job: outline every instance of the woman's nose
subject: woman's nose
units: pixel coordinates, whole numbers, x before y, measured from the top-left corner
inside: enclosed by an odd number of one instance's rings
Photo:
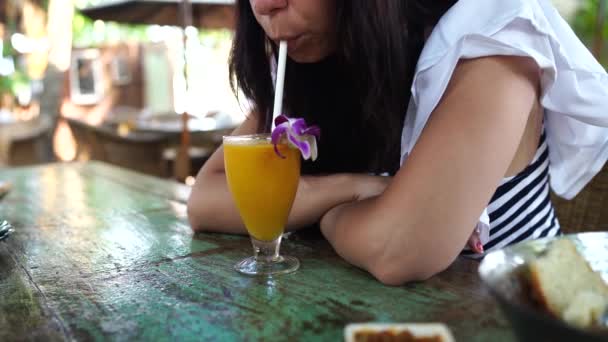
[[[272,14],[277,11],[286,7],[289,0],[250,0],[252,5],[253,11],[260,15],[268,15]]]

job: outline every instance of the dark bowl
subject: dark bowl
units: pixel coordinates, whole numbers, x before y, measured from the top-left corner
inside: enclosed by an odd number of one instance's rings
[[[524,276],[527,271],[527,263],[537,257],[545,251],[548,244],[556,238],[547,238],[517,244],[495,252],[489,253],[482,262],[479,268],[479,272],[482,280],[496,299],[506,317],[510,322],[519,341],[608,341],[608,332],[604,330],[585,330],[572,326],[540,309],[530,298],[528,286]],[[604,280],[608,280],[608,232],[597,232],[568,235],[559,238],[566,238],[572,240],[581,254],[590,264],[594,270],[600,272]]]

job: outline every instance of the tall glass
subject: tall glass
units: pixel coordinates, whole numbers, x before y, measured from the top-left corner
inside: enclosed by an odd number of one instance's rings
[[[299,150],[290,148],[282,143],[277,146],[282,158],[276,154],[268,134],[238,136],[224,136],[223,141],[225,169],[228,185],[238,210],[251,239],[253,245],[254,255],[241,261],[235,265],[235,269],[242,273],[250,275],[265,275],[291,273],[299,268],[299,262],[295,257],[281,256],[279,252],[281,240],[290,210],[294,201],[299,181],[301,156]]]

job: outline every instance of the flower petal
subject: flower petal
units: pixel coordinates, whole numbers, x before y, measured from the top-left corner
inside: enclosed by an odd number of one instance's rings
[[[317,144],[315,137],[311,135],[312,136],[307,136],[307,139],[310,145],[311,155],[311,160],[314,161],[316,160],[318,155]]]
[[[283,123],[278,125],[273,130],[271,134],[271,143],[277,145],[280,141],[282,136],[287,132],[289,127],[287,123]]]
[[[305,130],[307,129],[306,123],[304,119],[298,118],[300,119],[294,119],[290,120],[291,127],[294,133],[299,136],[303,135]]]
[[[289,121],[289,118],[287,116],[283,115],[280,115],[276,117],[274,123],[275,121],[275,126],[278,126],[284,123]]]
[[[305,129],[302,134],[305,135],[312,135],[316,137],[318,140],[320,137],[320,129],[318,126],[314,125]]]
[[[280,153],[279,148],[278,150],[278,145],[276,144],[273,145],[275,153],[275,154],[281,158],[281,159],[285,159],[286,157]]]
[[[275,127],[271,134],[271,142],[274,146],[274,150],[276,154],[277,155],[281,158],[286,158],[279,151],[277,146],[280,142],[282,137],[289,129],[288,123],[286,122],[285,122]]]
[[[299,149],[302,154],[303,159],[309,159],[310,157],[310,144],[305,140],[300,137],[293,135],[288,135],[288,141],[295,147]]]
[[[284,115],[280,115],[275,118],[275,128],[271,134],[271,141],[274,145],[275,153],[282,158],[285,158],[280,152],[277,145],[282,142],[285,142],[293,148],[299,149],[304,159],[309,159],[316,160],[318,155],[316,139],[320,137],[320,130],[318,126],[308,126],[303,118],[289,118]]]

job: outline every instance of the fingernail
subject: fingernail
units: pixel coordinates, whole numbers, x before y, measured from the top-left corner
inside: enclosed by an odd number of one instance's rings
[[[484,253],[484,249],[482,244],[479,240],[475,245],[477,252],[480,254]]]

